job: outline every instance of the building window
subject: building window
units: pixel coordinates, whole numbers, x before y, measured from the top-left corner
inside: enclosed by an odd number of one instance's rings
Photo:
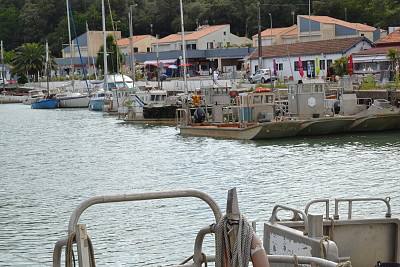
[[[327,60],[327,67],[330,67],[333,61],[334,60]]]
[[[278,65],[277,63],[277,70],[282,71],[283,69],[283,63],[279,63]]]
[[[226,31],[224,31],[223,34],[226,35]]]
[[[134,53],[138,53],[138,47],[134,47]],[[149,49],[149,48],[148,47],[148,49]]]
[[[321,70],[325,70],[325,60],[320,60],[319,63],[320,67],[319,65],[320,69]]]
[[[147,52],[151,52],[151,51],[150,47],[147,47]]]

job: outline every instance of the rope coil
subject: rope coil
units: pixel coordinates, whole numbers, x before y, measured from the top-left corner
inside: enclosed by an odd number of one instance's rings
[[[73,244],[75,243],[76,233],[77,232],[74,232],[69,235],[66,246],[65,251],[65,265],[66,267],[70,267],[75,266],[75,256],[73,250]],[[93,245],[88,235],[87,239],[88,243],[90,261],[90,265],[91,267],[95,267],[95,261]]]
[[[216,250],[215,267],[225,267],[228,262],[230,267],[246,267],[249,265],[250,257],[250,253],[251,243],[253,235],[253,229],[251,226],[242,214],[240,214],[237,224],[238,227],[237,236],[235,237],[236,241],[233,245],[229,243],[230,237],[234,232],[234,228],[236,224],[231,224],[228,219],[226,215],[221,219],[216,228]]]

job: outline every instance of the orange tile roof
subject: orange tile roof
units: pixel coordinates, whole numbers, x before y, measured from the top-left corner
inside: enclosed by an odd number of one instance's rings
[[[374,31],[377,29],[374,27],[358,23],[354,23],[348,22],[330,17],[328,16],[310,16],[311,20],[316,21],[322,23],[331,24],[335,24],[354,29],[360,31]],[[308,15],[298,15],[298,16],[303,18],[308,19],[309,17]]]
[[[298,33],[298,29],[297,25],[292,25],[295,26],[294,28],[289,31],[283,34],[282,36],[291,36],[296,35],[297,37]]]
[[[285,35],[288,33],[286,32],[291,32],[294,30],[295,30],[295,34],[297,34],[297,25],[292,25],[294,26],[278,28],[266,29],[260,33],[262,37],[271,36],[275,36],[280,34]],[[258,34],[256,34],[251,37],[256,38],[258,37]]]
[[[130,38],[125,38],[121,39],[117,41],[117,45],[122,46],[131,44],[130,43]],[[152,35],[135,35],[137,36],[133,36],[133,42],[137,42],[147,37],[149,37]]]
[[[226,27],[229,27],[229,23],[224,25],[219,25],[204,27],[204,26],[197,31],[194,31],[189,33],[185,33],[185,41],[196,40],[197,40],[205,36],[217,31]],[[181,41],[182,37],[181,34],[172,34],[170,35],[165,37],[159,40],[159,43],[170,43],[177,42]]]
[[[399,29],[384,37],[375,42],[374,44],[378,46],[382,45],[386,45],[399,44],[400,46],[400,29]]]
[[[270,46],[262,46],[262,57],[279,57],[291,55],[306,55],[319,54],[323,53],[325,54],[340,53],[344,52],[353,46],[353,45],[361,40],[369,40],[364,37],[353,37],[355,38],[350,38],[327,40],[306,42],[302,42],[298,43]],[[250,58],[258,58],[258,48],[251,54]]]

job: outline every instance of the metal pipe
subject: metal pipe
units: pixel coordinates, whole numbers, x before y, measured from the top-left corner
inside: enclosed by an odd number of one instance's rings
[[[326,259],[319,258],[306,256],[296,256],[296,257],[289,255],[268,255],[268,259],[270,263],[290,263],[294,264],[296,259],[299,264],[315,264],[320,267],[337,267],[338,263],[326,260]]]
[[[61,265],[61,256],[63,245],[64,247],[67,243],[68,238],[65,238],[58,240],[55,245],[53,252],[53,267],[60,267]]]
[[[85,200],[79,204],[72,214],[70,218],[68,230],[69,235],[75,231],[75,226],[76,226],[81,214],[89,207],[96,204],[116,202],[133,201],[143,200],[160,199],[168,198],[187,197],[196,197],[201,199],[207,203],[213,211],[215,217],[216,223],[221,219],[222,215],[221,211],[217,203],[207,194],[199,190],[193,189],[187,189],[185,190],[155,191],[146,192],[138,193],[124,194],[104,195],[96,196]],[[53,253],[53,267],[60,267],[61,256],[61,252],[62,248],[67,242],[67,238],[64,238],[57,241]],[[202,240],[196,240],[200,246],[202,244]]]
[[[288,210],[293,212],[295,216],[299,214],[301,214],[303,217],[304,225],[304,229],[303,234],[305,235],[309,234],[307,233],[308,225],[308,219],[305,213],[302,211],[285,206],[281,205],[276,205],[273,210],[272,214],[269,220],[270,223],[273,224],[276,222],[277,217],[276,215],[279,210]]]
[[[205,259],[203,259],[202,248],[203,243],[205,235],[208,234],[212,233],[214,232],[211,225],[210,227],[205,227],[200,230],[197,235],[196,238],[195,242],[194,249],[193,261],[196,266],[201,266]]]
[[[335,211],[334,218],[335,220],[339,220],[339,202],[349,202],[348,213],[348,219],[351,219],[352,215],[352,202],[359,201],[382,201],[386,204],[387,208],[387,211],[385,215],[386,218],[391,218],[391,207],[389,201],[390,203],[390,197],[388,197],[384,199],[382,198],[349,198],[335,199]]]
[[[306,205],[305,211],[305,215],[306,213],[308,216],[308,212],[311,205],[317,203],[324,202],[326,203],[325,207],[326,205],[325,215],[326,217],[324,218],[328,219],[329,217],[329,199],[317,199],[319,200],[314,200],[310,202]]]
[[[80,203],[74,211],[70,218],[68,230],[69,235],[75,231],[75,227],[79,219],[81,214],[89,207],[96,204],[116,202],[133,201],[143,200],[160,199],[168,198],[189,197],[196,197],[201,199],[207,203],[213,211],[217,223],[221,219],[222,215],[221,211],[217,203],[207,194],[199,190],[193,189],[185,189],[181,190],[159,191],[153,191],[138,193],[103,195],[97,196],[87,199]]]

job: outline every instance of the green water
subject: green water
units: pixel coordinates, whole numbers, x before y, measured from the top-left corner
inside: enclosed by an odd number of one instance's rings
[[[262,229],[262,223],[269,219],[274,205],[281,204],[303,210],[308,201],[319,198],[360,197],[392,197],[392,216],[399,217],[400,208],[399,189],[400,132],[385,132],[370,134],[353,134],[261,141],[241,141],[179,136],[175,127],[165,126],[133,125],[119,124],[115,117],[82,109],[33,110],[22,104],[0,105],[0,154],[2,158],[0,172],[0,266],[51,266],[54,243],[67,235],[69,217],[77,205],[85,199],[94,195],[193,188],[204,191],[215,199],[224,212],[227,190],[237,186],[240,209],[250,221],[258,221],[258,229]],[[177,264],[193,254],[194,239],[199,230],[214,222],[211,210],[201,200],[187,198],[107,204],[90,207],[83,215],[80,222],[87,225],[89,234],[93,242],[98,266],[148,266]],[[353,209],[355,214],[366,216],[385,216],[385,206],[380,203],[357,204]],[[207,237],[204,244],[206,253],[213,253],[213,237]]]

